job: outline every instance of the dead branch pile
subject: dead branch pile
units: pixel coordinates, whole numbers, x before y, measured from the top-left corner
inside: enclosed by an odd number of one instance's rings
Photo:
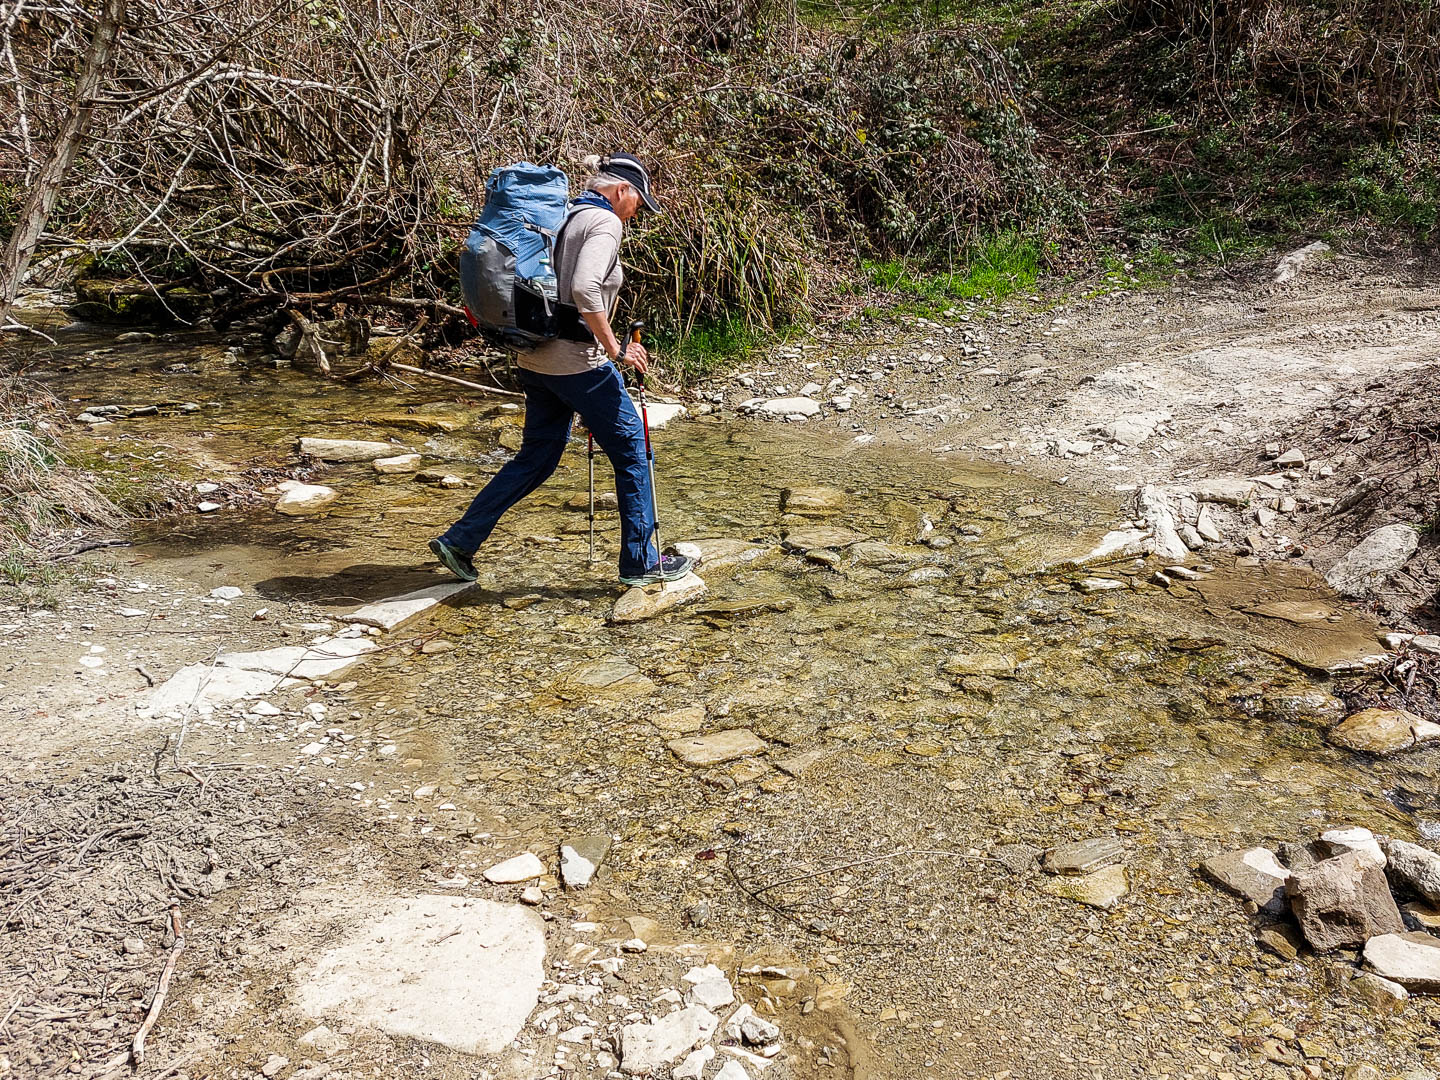
[[[847,26],[810,26],[788,5],[651,0],[640,9],[619,0],[564,0],[538,8],[496,0],[478,7],[437,0],[362,5],[344,0],[144,0],[131,4],[118,65],[43,243],[84,245],[94,258],[91,273],[115,280],[109,299],[147,290],[183,322],[195,317],[195,291],[226,318],[263,308],[340,301],[453,313],[453,260],[491,168],[518,158],[555,161],[571,169],[589,152],[628,148],[653,161],[667,206],[628,256],[648,320],[673,326],[736,316],[758,328],[794,315],[812,280],[854,250],[955,251],[975,232],[1035,222],[1049,202],[1049,177],[1033,148],[1014,66],[983,39],[952,26],[894,35],[863,21]],[[94,23],[85,0],[9,0],[0,10],[0,94],[7,117],[0,132],[0,223],[32,178],[36,155],[68,108],[68,89]]]

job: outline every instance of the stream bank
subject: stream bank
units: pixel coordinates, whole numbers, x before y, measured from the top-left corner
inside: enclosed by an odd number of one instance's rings
[[[519,434],[515,410],[410,387],[334,387],[297,372],[236,365],[209,342],[159,341],[124,348],[81,327],[42,376],[77,406],[193,401],[200,411],[145,414],[92,427],[93,450],[162,469],[216,509],[139,530],[135,547],[89,554],[90,580],[49,612],[5,613],[6,820],[18,822],[6,866],[23,891],[7,913],[4,968],[15,1074],[114,1073],[165,960],[168,901],[179,897],[188,937],[144,1074],[276,1076],[605,1076],[627,1016],[663,1015],[691,970],[714,962],[757,1013],[780,1024],[784,1051],[764,1076],[1335,1076],[1365,1064],[1391,1076],[1435,1067],[1434,1002],[1419,996],[1392,1016],[1348,994],[1356,965],[1344,957],[1275,956],[1255,944],[1271,924],[1196,876],[1201,861],[1242,846],[1312,838],[1321,826],[1362,826],[1408,840],[1435,840],[1437,750],[1371,759],[1325,743],[1345,709],[1324,669],[1379,649],[1378,631],[1301,566],[1207,552],[1162,586],[1152,562],[1125,557],[1081,571],[1070,564],[1127,517],[1111,494],[951,453],[927,455],[811,425],[764,426],[720,413],[677,422],[660,436],[660,488],[669,536],[712,541],[707,599],[651,624],[610,624],[614,517],[601,521],[602,564],[586,567],[582,454],[500,527],[476,590],[391,635],[360,665],[248,699],[147,717],[155,682],[222,654],[298,646],[338,632],[358,605],[442,581],[420,551],[469,495],[359,463],[325,466],[293,457],[299,436],[385,440],[466,486],[484,482]],[[486,1059],[302,1007],[298,987],[357,930],[421,895],[520,904],[537,887],[553,1016]],[[1036,855],[1097,837],[1114,843],[1122,893],[1086,905]],[[321,482],[341,493],[321,516],[282,519],[258,493],[284,476]],[[561,888],[560,849],[599,836],[611,841],[591,887]],[[495,885],[485,872],[530,852],[542,875]],[[711,756],[693,742],[733,732]]]

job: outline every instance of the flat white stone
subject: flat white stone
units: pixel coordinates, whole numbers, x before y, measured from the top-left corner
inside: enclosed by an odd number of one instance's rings
[[[252,652],[221,654],[216,663],[217,667],[269,673],[287,677],[310,680],[327,677],[348,667],[363,655],[376,650],[380,646],[365,637],[347,638],[336,637],[322,640],[309,646],[288,646]]]
[[[685,999],[687,1004],[701,1006],[715,1011],[725,1008],[734,1003],[735,999],[734,989],[728,978],[721,974],[695,983],[687,993]]]
[[[443,602],[459,596],[477,587],[476,582],[448,582],[365,605],[345,617],[345,622],[376,627],[385,631],[393,631],[407,624]]]
[[[647,402],[647,410],[649,426],[652,431],[660,430],[666,427],[671,421],[684,417],[688,412],[682,404],[665,402]]]
[[[703,1007],[692,1006],[669,1014],[650,1024],[634,1023],[625,1025],[621,1032],[621,1070],[628,1075],[648,1076],[663,1066],[669,1065],[698,1046],[709,1042],[719,1023],[718,1017]]]
[[[537,913],[523,907],[439,894],[392,900],[384,914],[352,929],[340,946],[324,953],[294,991],[298,1007],[313,1018],[336,1016],[397,1036],[437,1043],[472,1055],[501,1052],[518,1035],[536,1004],[544,975],[545,942],[542,921]]]
[[[808,417],[819,414],[821,410],[821,403],[809,397],[785,397],[762,401],[758,406],[759,411],[767,414],[787,416],[796,415]]]
[[[405,449],[390,443],[358,440],[312,438],[306,437],[298,440],[298,453],[332,463],[366,462],[396,456],[396,451]]]
[[[496,884],[512,884],[531,880],[545,875],[545,866],[534,853],[526,852],[489,868],[483,873],[486,880]]]
[[[1372,831],[1362,827],[1331,830],[1322,833],[1320,839],[1329,848],[1332,856],[1351,850],[1358,851],[1370,858],[1378,865],[1385,866],[1387,859]]]
[[[1067,566],[1081,566],[1122,556],[1142,553],[1148,550],[1152,534],[1150,530],[1131,527],[1107,532],[1091,550],[1075,557],[1065,557],[1047,562],[1041,569],[1061,568]]]
[[[1188,554],[1188,549],[1179,536],[1174,512],[1165,493],[1154,485],[1147,485],[1140,490],[1137,497],[1139,516],[1151,530],[1151,549],[1158,558],[1169,561],[1184,560]]]
[[[399,474],[417,471],[421,463],[421,456],[417,452],[389,457],[373,459],[372,466],[375,471],[384,474]]]
[[[685,737],[673,740],[668,743],[669,748],[689,766],[708,766],[763,752],[768,746],[749,729],[732,729],[707,735]]]
[[[1364,964],[1380,976],[1399,984],[1411,992],[1440,993],[1440,939],[1423,931],[1400,934],[1383,934],[1369,938],[1364,947]]]
[[[715,1057],[716,1051],[712,1046],[706,1045],[691,1053],[678,1065],[672,1070],[672,1077],[676,1080],[703,1080],[705,1066]]]
[[[202,705],[213,705],[268,694],[284,686],[298,684],[298,680],[285,678],[270,672],[226,668],[198,662],[180,669],[153,692],[145,709],[150,716],[162,716]]]
[[[303,516],[316,513],[338,500],[340,494],[332,488],[321,485],[296,484],[288,487],[275,504],[274,508],[278,513],[288,516]]]

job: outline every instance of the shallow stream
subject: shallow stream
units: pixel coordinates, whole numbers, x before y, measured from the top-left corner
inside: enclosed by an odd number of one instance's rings
[[[470,818],[509,826],[483,834],[448,869],[473,875],[493,854],[591,832],[615,833],[613,898],[681,930],[687,909],[707,933],[797,957],[843,988],[883,1059],[928,1063],[942,1075],[1021,1068],[1044,1054],[1057,1074],[1124,1075],[1237,1066],[1226,1031],[1260,1012],[1316,1027],[1341,1053],[1379,1055],[1379,1029],[1336,1013],[1321,965],[1283,964],[1256,951],[1240,902],[1197,881],[1198,860],[1244,844],[1313,838],[1324,826],[1361,825],[1405,837],[1437,833],[1439,752],[1370,761],[1327,746],[1322,735],[1343,709],[1319,668],[1374,647],[1374,629],[1302,572],[1217,558],[1193,580],[1151,585],[1154,565],[1130,558],[1080,571],[1066,566],[1124,517],[1112,501],[961,459],[891,455],[801,428],[709,416],[677,422],[657,436],[661,515],[666,541],[710,539],[724,556],[701,567],[710,595],[653,623],[612,626],[615,514],[601,515],[599,564],[587,565],[584,443],[577,441],[555,478],[508,517],[479,557],[481,587],[433,619],[451,651],[390,653],[357,669],[354,699],[374,734],[399,740],[410,770]],[[311,374],[231,360],[218,346],[185,341],[124,346],[75,330],[43,381],[81,406],[192,402],[95,431],[96,451],[234,491],[262,486],[231,463],[290,465],[298,435],[392,439],[476,485],[518,444],[519,410],[450,396],[439,385],[337,386]],[[258,500],[151,528],[139,551],[160,562],[223,562],[265,596],[342,609],[441,580],[424,549],[474,494],[378,474],[367,464],[327,467],[316,476],[342,493],[324,518],[284,519]],[[998,844],[1049,845],[1101,834],[1125,841],[1131,894],[1106,914],[1041,892],[1035,874],[1013,874],[992,857]],[[765,753],[699,769],[680,762],[670,739],[744,728],[766,743]],[[824,487],[840,508],[803,517],[782,509],[783,491]],[[1110,577],[1121,587],[1086,593],[1079,580]],[[1384,1052],[1411,1061],[1403,1041]]]

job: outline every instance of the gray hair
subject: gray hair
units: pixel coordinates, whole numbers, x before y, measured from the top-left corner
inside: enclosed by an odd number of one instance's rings
[[[584,191],[598,191],[603,188],[609,188],[631,182],[626,179],[609,173],[601,172],[588,178],[585,182]]]

